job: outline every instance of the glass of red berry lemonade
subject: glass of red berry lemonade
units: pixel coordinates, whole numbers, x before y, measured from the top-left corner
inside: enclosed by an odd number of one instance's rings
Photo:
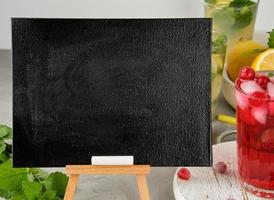
[[[267,198],[274,198],[274,72],[256,72],[251,68],[245,67],[240,70],[239,76],[235,83],[236,90],[237,120],[237,143],[238,165],[238,170],[241,183],[244,188],[255,195]]]

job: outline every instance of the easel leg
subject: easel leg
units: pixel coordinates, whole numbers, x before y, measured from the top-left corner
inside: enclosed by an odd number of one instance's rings
[[[68,183],[65,194],[64,199],[65,200],[73,200],[74,192],[75,194],[76,187],[78,183],[79,175],[71,174],[73,175],[70,175]]]
[[[150,200],[149,193],[148,189],[145,175],[136,175],[137,183],[139,191],[140,196],[140,200]]]

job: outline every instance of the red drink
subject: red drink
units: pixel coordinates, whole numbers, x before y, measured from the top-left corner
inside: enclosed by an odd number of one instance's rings
[[[241,181],[246,189],[259,196],[270,198],[274,198],[274,78],[272,77],[273,73],[259,73],[255,74],[253,70],[249,68],[243,68],[236,82],[237,120],[238,169]]]

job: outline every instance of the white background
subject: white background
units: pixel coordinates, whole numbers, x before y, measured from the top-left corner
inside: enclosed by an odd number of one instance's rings
[[[95,17],[100,18],[112,17],[117,18],[126,17],[133,18],[150,17],[155,18],[166,17],[203,17],[203,0],[0,0],[0,49],[11,49],[11,32],[10,17],[64,17],[91,18]],[[268,31],[274,28],[274,0],[261,0],[255,29]]]

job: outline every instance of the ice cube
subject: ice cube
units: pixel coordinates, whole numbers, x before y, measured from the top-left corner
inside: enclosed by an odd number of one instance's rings
[[[268,94],[272,100],[273,98],[274,100],[274,84],[269,82],[267,85],[267,89],[266,89]]]
[[[236,100],[237,106],[238,106],[242,109],[244,109],[248,107],[248,97],[243,94],[240,92],[236,90],[235,96],[236,94]]]
[[[267,113],[268,109],[267,111],[267,107],[258,107],[260,108],[256,107],[258,108],[253,108],[252,110],[252,114],[256,120],[257,121],[262,124],[265,124],[266,123]]]
[[[247,93],[245,94],[249,95],[257,91],[262,92],[264,91],[256,82],[252,80],[250,80],[242,82],[240,86],[244,93]]]

